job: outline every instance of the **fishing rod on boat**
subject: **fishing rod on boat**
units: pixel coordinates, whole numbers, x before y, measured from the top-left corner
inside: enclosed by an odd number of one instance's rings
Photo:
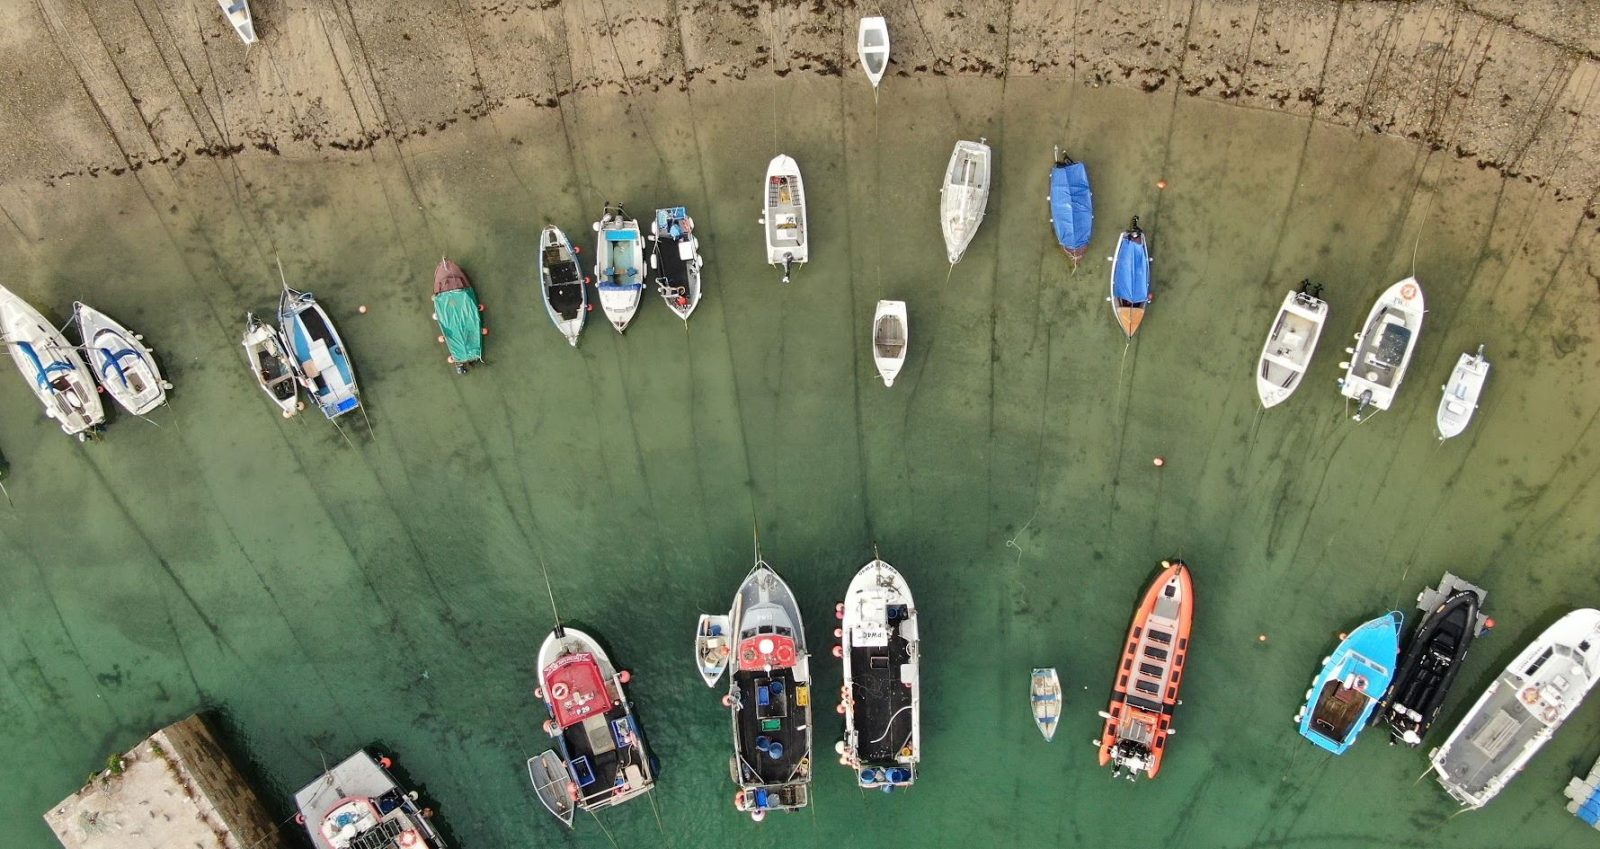
[[[564,629],[561,623],[559,614],[553,594],[553,589],[545,562],[541,553],[538,557],[551,606],[553,615],[556,623],[553,631],[558,638],[565,638]]]

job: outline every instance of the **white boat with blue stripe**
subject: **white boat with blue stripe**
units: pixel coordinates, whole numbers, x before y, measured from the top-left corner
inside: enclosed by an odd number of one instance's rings
[[[295,290],[285,285],[280,299],[279,322],[301,380],[325,416],[331,420],[359,408],[359,391],[347,350],[328,316],[312,293]]]
[[[143,336],[134,333],[105,314],[80,302],[74,302],[74,315],[94,376],[114,400],[132,415],[145,416],[166,402],[166,391],[172,387],[163,377],[150,349],[142,343]]]
[[[622,205],[606,203],[601,220],[592,225],[598,235],[594,274],[601,307],[609,321],[620,333],[624,332],[638,310],[644,289],[646,261],[637,221],[627,218]]]
[[[104,422],[104,411],[89,371],[76,349],[69,344],[59,331],[28,303],[5,287],[0,286],[0,331],[17,367],[45,408],[46,416],[56,421],[65,433],[83,440]]]

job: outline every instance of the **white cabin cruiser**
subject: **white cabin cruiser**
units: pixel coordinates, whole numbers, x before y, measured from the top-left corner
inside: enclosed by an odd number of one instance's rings
[[[1345,350],[1352,358],[1340,366],[1346,369],[1346,376],[1340,380],[1341,394],[1360,403],[1354,418],[1359,422],[1368,405],[1380,411],[1389,409],[1405,374],[1417,344],[1425,312],[1425,299],[1419,282],[1412,276],[1391,285],[1375,302],[1360,333],[1355,336],[1356,346]]]

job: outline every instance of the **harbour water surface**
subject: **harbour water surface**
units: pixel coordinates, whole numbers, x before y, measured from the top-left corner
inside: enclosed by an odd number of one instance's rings
[[[38,815],[113,753],[199,706],[209,706],[284,820],[293,790],[357,746],[380,742],[423,787],[458,846],[917,846],[1476,847],[1589,845],[1595,836],[1563,810],[1562,786],[1600,755],[1600,700],[1582,707],[1518,780],[1485,810],[1457,817],[1417,751],[1388,747],[1376,730],[1338,759],[1299,739],[1290,718],[1337,633],[1411,599],[1448,569],[1486,586],[1497,629],[1477,646],[1430,742],[1437,743],[1506,659],[1568,608],[1596,604],[1597,324],[1593,223],[1539,187],[1406,142],[1227,105],[1039,80],[890,79],[879,100],[856,75],[725,84],[631,99],[592,93],[319,163],[246,156],[56,186],[45,210],[0,242],[8,285],[59,317],[85,299],[145,334],[178,387],[149,424],[121,416],[102,443],[79,447],[48,424],[16,375],[0,378],[0,433],[14,506],[0,510],[0,746],[0,845],[43,849],[53,844]],[[923,778],[903,795],[862,794],[828,754],[841,723],[822,697],[814,807],[755,826],[732,810],[726,713],[694,673],[689,640],[697,612],[724,609],[750,563],[754,529],[766,556],[803,598],[822,692],[835,688],[831,607],[874,546],[911,581],[925,628]],[[562,832],[531,796],[522,761],[545,746],[530,665],[552,618],[539,563],[545,563],[563,618],[601,635],[635,678],[633,691],[664,771],[658,794]],[[576,352],[551,327],[530,279],[537,229],[550,220],[582,239],[607,199],[645,218],[656,205],[688,205],[708,256],[707,298],[686,329],[652,296],[624,338],[594,317]],[[1161,778],[1134,786],[1096,768],[1092,744],[1131,607],[1159,560],[1177,554],[1193,565],[1198,602],[1189,673]],[[327,303],[356,360],[371,420],[280,419],[248,378],[237,344],[244,311],[276,304],[275,254],[292,282]],[[1380,290],[1416,269],[1432,308],[1396,409],[1356,426],[1334,385],[1342,350]],[[1284,407],[1259,415],[1250,371],[1278,301],[1305,276],[1325,284],[1333,319],[1306,383]],[[797,157],[809,188],[814,258],[786,289],[760,260],[759,188],[766,161],[779,150]],[[940,174],[954,140],[984,135],[996,149],[996,184],[985,223],[960,265],[947,269],[936,215]],[[444,252],[464,265],[488,310],[487,366],[456,377],[429,321],[430,270]],[[1136,342],[1126,347],[1104,303],[1106,254],[1133,213],[1152,236],[1157,298]],[[1074,277],[1046,226],[1047,170],[1057,143],[1090,165],[1098,215],[1089,257]],[[1432,416],[1450,365],[1482,341],[1494,365],[1482,411],[1463,438],[1437,444]],[[878,298],[910,302],[911,358],[893,390],[876,382],[866,338]],[[1059,666],[1067,704],[1053,745],[1033,729],[1026,701],[1029,667]]]

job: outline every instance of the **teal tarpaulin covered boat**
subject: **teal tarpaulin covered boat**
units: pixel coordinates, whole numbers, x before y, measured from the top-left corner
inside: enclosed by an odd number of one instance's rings
[[[459,373],[465,374],[470,364],[482,361],[482,338],[488,332],[482,327],[481,314],[482,308],[468,278],[457,263],[443,258],[435,271],[433,304],[434,315],[441,332],[440,341],[448,347],[449,362],[454,365]]]

